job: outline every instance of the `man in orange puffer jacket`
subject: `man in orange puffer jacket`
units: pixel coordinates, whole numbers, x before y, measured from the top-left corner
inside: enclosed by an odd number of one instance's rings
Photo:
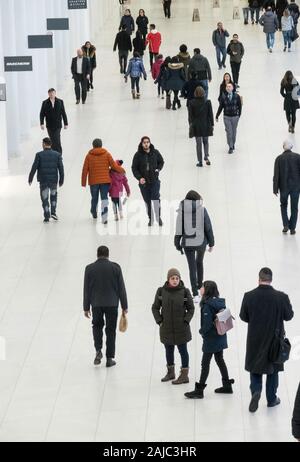
[[[92,200],[91,203],[91,213],[94,219],[97,219],[97,210],[99,198],[99,193],[101,197],[101,216],[103,224],[107,224],[108,210],[108,194],[111,182],[110,170],[113,170],[119,173],[125,173],[125,170],[114,161],[111,154],[107,150],[102,147],[102,139],[95,139],[93,142],[93,149],[89,151],[85,159],[82,172],[82,186],[86,187],[88,176],[88,182],[90,187]]]

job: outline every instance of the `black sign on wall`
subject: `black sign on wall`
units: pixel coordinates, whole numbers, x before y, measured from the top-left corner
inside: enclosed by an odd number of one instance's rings
[[[47,21],[47,30],[69,30],[69,18],[48,18]]]
[[[28,36],[28,48],[53,48],[53,39],[52,35],[32,35]]]
[[[6,84],[1,83],[0,86],[0,101],[6,101]]]
[[[68,0],[68,9],[87,9],[87,0]]]
[[[4,72],[8,72],[33,71],[32,56],[16,56],[14,57],[4,57]]]

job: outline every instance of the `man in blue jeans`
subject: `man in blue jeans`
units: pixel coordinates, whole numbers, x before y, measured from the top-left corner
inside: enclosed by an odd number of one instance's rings
[[[283,233],[286,234],[290,229],[290,234],[295,235],[298,216],[298,206],[300,190],[300,155],[296,153],[292,152],[293,144],[289,141],[284,141],[283,146],[284,152],[276,158],[274,168],[273,187],[273,191],[276,196],[280,190],[281,211],[283,226]],[[290,198],[291,210],[290,218],[289,219],[287,210],[289,197]]]
[[[227,52],[226,41],[226,37],[230,37],[228,31],[223,28],[223,26],[222,22],[218,22],[216,31],[215,29],[212,36],[212,40],[216,50],[216,55],[219,68],[219,70],[226,67],[225,63],[226,59]]]
[[[259,273],[259,284],[257,288],[249,292],[245,293],[242,304],[240,313],[240,317],[244,322],[248,323],[248,328],[245,369],[250,373],[250,388],[252,396],[249,407],[249,411],[253,413],[257,411],[262,390],[262,383],[263,375],[267,375],[266,386],[267,407],[274,407],[280,404],[280,400],[277,396],[277,392],[279,381],[278,373],[284,370],[283,363],[274,363],[270,358],[270,350],[276,334],[280,334],[284,332],[284,321],[288,321],[292,319],[294,314],[292,308],[288,295],[282,292],[276,290],[271,286],[273,275],[271,269],[267,268],[262,268]]]

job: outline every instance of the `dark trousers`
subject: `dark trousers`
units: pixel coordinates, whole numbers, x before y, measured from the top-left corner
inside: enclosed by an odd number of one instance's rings
[[[146,204],[147,212],[149,219],[149,220],[153,221],[154,215],[153,217],[152,202],[153,202],[154,209],[154,213],[157,221],[159,220],[161,214],[160,203],[160,180],[156,180],[154,183],[142,185],[140,183],[139,187],[145,203]]]
[[[99,200],[99,195],[100,193],[101,201],[101,212],[102,220],[103,222],[107,221],[108,213],[108,193],[110,188],[110,184],[100,184],[96,185],[91,185],[90,188],[92,198],[91,203],[91,212],[92,214],[96,214]]]
[[[101,351],[103,346],[103,328],[105,325],[106,343],[106,358],[115,358],[115,351],[116,333],[118,314],[118,307],[96,307],[92,309],[93,318],[92,322],[93,330],[94,343],[96,352]]]
[[[177,347],[181,357],[182,368],[188,368],[189,366],[189,356],[187,348],[187,343],[181,345],[177,345]],[[173,345],[165,345],[166,354],[167,366],[171,366],[175,364],[174,360],[174,356],[175,346]]]
[[[221,47],[217,45],[215,48],[216,48],[216,54],[218,66],[221,67],[225,65],[227,52],[226,49],[226,47]]]
[[[255,20],[257,24],[259,20],[259,18],[260,8],[250,8],[251,17],[252,23],[254,20],[254,12],[255,14]]]
[[[123,207],[121,198],[117,197],[112,197],[111,200],[112,200],[114,213],[117,214],[118,210],[122,213]]]
[[[54,129],[52,130],[51,128],[47,127],[48,134],[50,139],[52,143],[52,149],[55,151],[62,153],[61,138],[61,128]]]
[[[167,0],[169,1],[165,1],[164,4],[163,3],[165,17],[166,17],[170,18],[171,16],[171,0]]]
[[[223,351],[219,351],[221,352],[213,353],[203,353],[202,361],[201,366],[201,371],[200,382],[201,384],[205,384],[207,379],[209,375],[211,360],[214,355],[215,361],[221,373],[222,379],[225,380],[229,380],[229,377],[227,367],[223,357]]]
[[[276,396],[279,383],[279,379],[278,372],[274,372],[273,374],[269,375],[267,375],[266,386],[266,395],[268,404],[273,404],[275,401],[277,396]],[[250,373],[250,388],[252,395],[256,392],[262,392],[262,381],[263,375],[259,374]]]
[[[42,201],[42,205],[44,212],[44,217],[45,219],[49,219],[51,214],[56,214],[57,200],[57,184],[44,184],[40,183],[40,196]],[[49,194],[50,196],[50,204],[49,205]],[[51,204],[51,208],[50,210],[50,205]]]
[[[180,103],[181,105],[180,100],[178,94],[179,96],[179,90],[173,90],[174,96],[173,103],[173,107],[177,106],[176,105],[177,103],[179,107]]]
[[[190,279],[193,295],[194,296],[198,295],[198,290],[202,287],[203,281],[203,276],[204,272],[203,263],[205,252],[205,247],[197,250],[194,250],[187,248],[184,249],[185,254],[188,262]]]
[[[126,73],[128,57],[128,51],[124,50],[119,50],[119,57],[120,69],[120,73]]]
[[[140,87],[139,85],[140,81],[140,77],[131,77],[131,87],[132,91],[135,91],[135,87],[137,92],[139,95],[140,91]]]
[[[152,70],[153,62],[154,62],[156,57],[159,53],[156,53],[149,51],[150,59],[150,67]]]
[[[208,137],[196,137],[196,143],[197,155],[198,163],[201,164],[202,164],[202,145],[203,143],[204,151],[204,160],[208,160],[209,154],[209,142]]]
[[[283,226],[291,230],[295,230],[297,225],[298,213],[299,191],[281,191],[280,193],[281,211]],[[290,196],[291,211],[290,220],[288,217],[288,200]]]
[[[89,91],[89,89],[93,87],[93,77],[94,69],[96,69],[91,67],[90,76],[90,78],[88,82],[87,83],[87,91]]]
[[[294,129],[296,122],[296,109],[292,108],[294,109],[287,110],[285,111],[286,115],[286,118],[288,122],[288,124],[292,124],[291,125]]]
[[[231,62],[231,66],[233,82],[237,85],[239,80],[239,75],[241,63]]]
[[[86,100],[87,96],[87,84],[88,84],[87,80],[83,74],[75,74],[74,77],[75,86],[75,90],[76,100],[79,102],[82,96],[82,100],[83,104]]]

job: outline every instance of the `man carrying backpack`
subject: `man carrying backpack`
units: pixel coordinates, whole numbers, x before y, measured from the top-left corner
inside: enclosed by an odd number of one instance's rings
[[[147,79],[147,75],[144,66],[143,62],[138,52],[134,52],[133,58],[130,59],[127,71],[125,75],[125,80],[127,83],[127,79],[130,74],[131,82],[132,95],[133,99],[139,99],[140,97],[140,89],[139,84],[141,76],[143,75],[145,80]]]

